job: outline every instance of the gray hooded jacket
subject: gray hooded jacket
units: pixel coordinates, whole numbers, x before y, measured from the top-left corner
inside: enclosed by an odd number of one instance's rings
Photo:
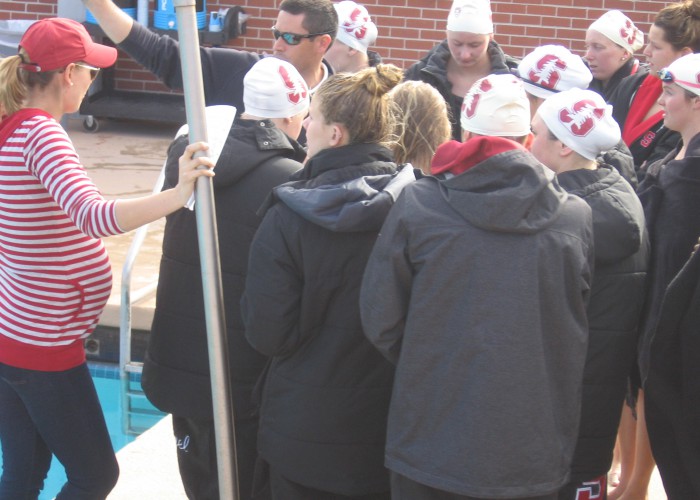
[[[467,170],[447,180],[421,179],[404,190],[386,220],[366,268],[361,295],[362,324],[370,341],[397,366],[388,423],[385,463],[389,469],[425,485],[458,494],[485,498],[538,496],[556,491],[567,481],[578,428],[582,373],[587,344],[586,303],[590,288],[593,253],[591,210],[583,201],[562,191],[550,172],[517,144],[500,138],[483,138],[482,148],[474,148],[473,138],[442,159],[439,150],[433,166],[447,160],[451,172]],[[458,149],[472,148],[464,157]]]

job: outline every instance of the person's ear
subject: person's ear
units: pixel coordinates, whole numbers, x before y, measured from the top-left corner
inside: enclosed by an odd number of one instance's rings
[[[694,53],[693,52],[693,49],[690,47],[685,47],[679,52],[681,52],[681,56],[683,56]]]
[[[67,86],[73,86],[74,84],[73,79],[73,75],[72,74],[75,67],[75,63],[71,63],[66,66],[65,70],[61,73],[62,78],[62,82]]]
[[[322,35],[319,35],[317,38],[319,46],[323,53],[327,52],[327,51],[330,47],[333,41],[333,39],[330,35],[326,34]]]
[[[574,150],[569,147],[563,143],[564,142],[559,141],[560,143],[559,156],[563,158],[567,157],[574,153]]]
[[[700,96],[695,96],[691,98],[692,103],[690,107],[694,110],[696,110],[700,109]]]
[[[333,131],[329,142],[331,147],[338,147],[347,144],[347,134],[344,128],[339,124],[335,123],[331,125]]]

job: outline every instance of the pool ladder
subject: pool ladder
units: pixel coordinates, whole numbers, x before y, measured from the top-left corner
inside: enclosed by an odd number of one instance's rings
[[[140,378],[143,368],[143,362],[132,361],[131,354],[132,324],[132,305],[147,296],[153,293],[157,285],[156,281],[132,294],[131,289],[131,275],[135,260],[146,237],[149,226],[145,225],[137,229],[129,249],[122,269],[121,288],[120,321],[120,369],[122,416],[122,429],[125,434],[132,435],[141,434],[153,424],[153,420],[164,413],[154,409],[141,389]],[[164,183],[165,169],[165,163],[154,186],[153,193],[160,192]]]

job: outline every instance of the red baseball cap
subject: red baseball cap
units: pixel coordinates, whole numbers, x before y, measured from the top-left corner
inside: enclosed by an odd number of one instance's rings
[[[81,61],[99,68],[109,67],[115,63],[117,56],[117,52],[115,48],[96,43],[92,39],[83,25],[73,20],[64,18],[46,18],[33,23],[26,31],[20,41],[19,46],[25,50],[29,57],[30,61],[21,65],[26,71],[41,72],[56,70],[64,67],[69,64]]]

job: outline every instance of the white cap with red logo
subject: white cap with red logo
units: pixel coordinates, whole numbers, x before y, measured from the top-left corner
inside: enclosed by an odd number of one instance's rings
[[[520,137],[530,134],[530,106],[521,81],[516,76],[509,74],[488,75],[476,81],[469,90],[464,99],[461,112],[461,126],[463,131],[468,131],[480,135],[506,137]]]
[[[666,68],[660,72],[661,80],[667,83],[674,83],[686,90],[696,95],[700,95],[700,54],[696,53],[691,53],[677,59]]]
[[[593,30],[602,34],[610,40],[624,48],[628,53],[633,53],[640,49],[644,43],[644,35],[625,14],[618,10],[611,10],[604,14],[590,25],[589,30]]]
[[[612,148],[620,141],[621,135],[619,126],[612,116],[612,106],[608,105],[598,93],[589,90],[571,89],[553,95],[545,100],[538,109],[537,114],[555,137],[567,146],[585,158],[593,160],[601,153]]]
[[[378,31],[376,26],[371,20],[369,13],[365,7],[350,0],[344,0],[333,5],[338,15],[339,24],[336,39],[348,46],[361,52],[366,53],[369,46],[373,45],[377,39]]]
[[[517,68],[518,74],[523,81],[527,92],[537,97],[546,98],[557,92],[577,88],[584,89],[588,87],[593,77],[590,71],[581,58],[575,55],[562,45],[544,45],[537,48],[523,58]]]
[[[492,34],[494,30],[493,26],[490,0],[454,0],[447,21],[447,31],[462,32],[477,34]]]
[[[289,118],[306,111],[309,105],[309,94],[308,87],[296,68],[291,64],[275,57],[265,57],[253,65],[244,78],[244,86],[243,99],[246,113],[261,118]]]

